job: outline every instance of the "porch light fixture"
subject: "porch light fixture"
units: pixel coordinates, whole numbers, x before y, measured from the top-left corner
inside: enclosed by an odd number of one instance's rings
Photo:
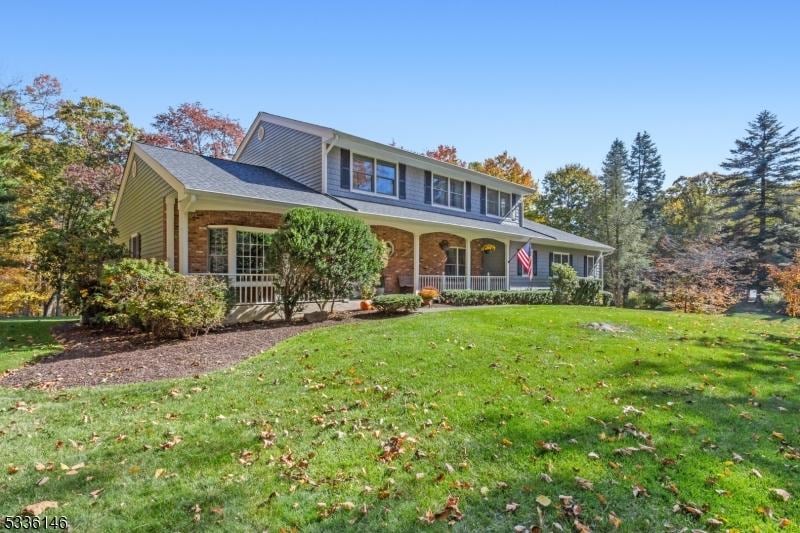
[[[442,240],[439,244],[440,248],[445,252],[447,252],[449,250],[450,246],[448,241],[446,240]]]

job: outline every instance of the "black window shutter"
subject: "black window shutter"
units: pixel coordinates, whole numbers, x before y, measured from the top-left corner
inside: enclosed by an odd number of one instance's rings
[[[480,213],[483,215],[487,214],[486,213],[486,187],[482,185],[481,184],[480,191]]]
[[[406,199],[406,164],[399,164],[399,186],[398,184],[399,190],[399,199]]]
[[[574,268],[573,255],[574,254],[569,254],[569,262],[570,266]]]
[[[538,253],[536,250],[532,250],[532,263],[533,275],[536,276],[538,275]]]
[[[342,189],[346,190],[350,190],[350,150],[345,149],[341,149],[340,152],[340,185]]]
[[[553,259],[553,252],[549,252],[549,272],[552,277],[552,271]]]
[[[432,175],[431,171],[426,170],[424,174],[425,178],[425,182],[424,187],[425,187],[424,194],[424,204],[431,204],[432,200],[431,201],[432,190],[431,192],[432,182]]]
[[[583,266],[584,276],[588,276],[589,275],[587,271],[588,267],[587,255],[584,255],[583,262]]]
[[[471,212],[471,182],[467,181],[465,184],[465,208],[467,212]]]

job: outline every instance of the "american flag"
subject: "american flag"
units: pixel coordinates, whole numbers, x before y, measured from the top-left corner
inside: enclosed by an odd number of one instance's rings
[[[523,272],[527,274],[529,279],[533,279],[533,263],[532,252],[530,243],[527,243],[517,251],[516,257],[518,262],[521,266]]]

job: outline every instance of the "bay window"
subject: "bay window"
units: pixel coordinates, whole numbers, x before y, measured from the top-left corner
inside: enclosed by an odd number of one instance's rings
[[[465,186],[463,181],[436,175],[432,176],[432,203],[435,205],[463,210],[465,205],[464,194],[465,196]]]
[[[364,156],[352,154],[352,163],[351,190],[362,192],[373,193],[389,196],[397,196],[397,164],[388,162]]]

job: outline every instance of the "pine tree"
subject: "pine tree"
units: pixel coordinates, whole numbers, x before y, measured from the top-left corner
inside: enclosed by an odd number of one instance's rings
[[[613,293],[616,305],[621,306],[631,289],[639,283],[642,272],[647,265],[646,244],[643,240],[644,226],[640,208],[637,202],[628,201],[628,189],[627,184],[629,176],[628,154],[623,142],[617,138],[612,144],[603,164],[603,172],[600,180],[602,189],[596,209],[595,221],[597,238],[615,248],[615,252],[605,259],[605,280],[608,287]]]
[[[784,133],[782,125],[775,114],[765,110],[758,114],[755,120],[749,123],[744,138],[736,140],[736,147],[731,150],[731,157],[721,164],[722,168],[733,172],[724,179],[723,185],[728,207],[732,210],[731,236],[743,246],[756,254],[759,265],[789,260],[798,244],[798,222],[794,205],[797,198],[797,183],[800,178],[800,138],[795,134],[797,127]],[[756,277],[758,288],[764,288],[767,275],[762,266],[756,268]]]
[[[629,181],[633,189],[635,199],[641,203],[645,212],[652,213],[656,212],[655,206],[657,198],[665,179],[665,174],[662,168],[661,158],[653,141],[649,134],[645,131],[637,133],[631,148],[629,163]]]

